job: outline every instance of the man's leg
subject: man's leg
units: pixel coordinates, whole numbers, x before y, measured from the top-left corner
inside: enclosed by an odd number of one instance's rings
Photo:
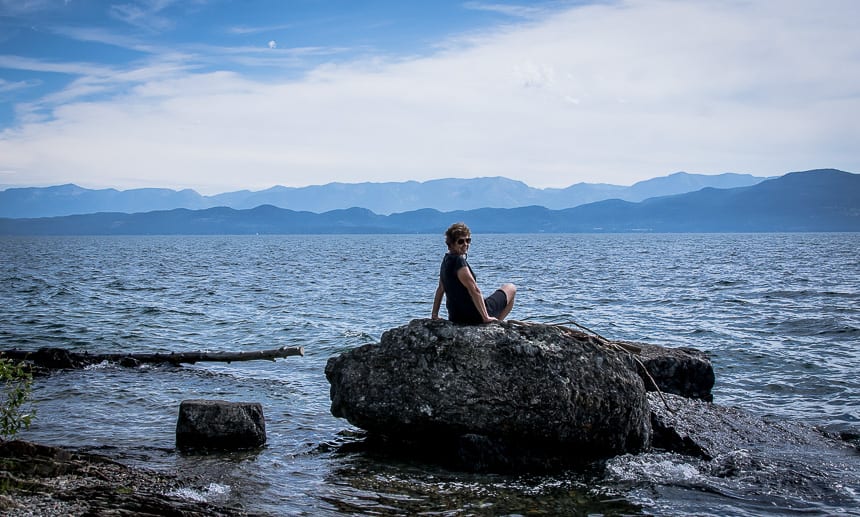
[[[506,306],[504,308],[500,313],[498,317],[499,320],[503,320],[511,311],[513,307],[517,288],[514,284],[510,283],[506,283],[499,288],[506,294],[507,302]]]

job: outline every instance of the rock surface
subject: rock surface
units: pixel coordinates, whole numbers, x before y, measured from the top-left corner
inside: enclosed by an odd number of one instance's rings
[[[184,450],[235,450],[257,448],[266,442],[265,422],[261,403],[233,402],[217,400],[187,400],[181,402],[176,430],[176,443],[178,448]]]
[[[670,348],[655,345],[639,343],[630,343],[641,350],[637,355],[642,364],[653,379],[660,391],[685,397],[709,401],[713,401],[712,389],[715,382],[715,375],[710,360],[705,352],[686,347]],[[654,385],[640,366],[640,373],[648,391],[655,391]]]
[[[655,393],[649,393],[648,397],[651,408],[651,420],[653,432],[652,447],[708,459],[712,459],[742,449],[777,451],[788,447],[821,448],[837,445],[835,441],[828,438],[822,433],[809,426],[795,422],[764,419],[744,410],[668,394],[663,395],[668,405]]]
[[[192,501],[169,495],[183,485],[177,478],[148,470],[128,467],[97,455],[77,453],[58,448],[20,441],[0,442],[0,515],[11,516],[126,515],[172,515],[189,517],[246,515],[242,512],[197,501]]]
[[[459,326],[443,320],[414,320],[407,325],[384,332],[379,344],[365,345],[329,359],[325,373],[331,385],[332,413],[369,432],[396,441],[414,443],[420,449],[431,443],[435,450],[446,451],[461,459],[460,466],[483,469],[557,466],[641,450],[650,444],[650,417],[644,386],[630,354],[608,348],[589,336],[553,326],[505,323],[479,326]]]
[[[818,502],[830,508],[845,508],[848,512],[835,512],[831,514],[847,515],[856,507],[857,467],[857,450],[848,443],[829,437],[823,432],[804,423],[759,416],[744,410],[666,394],[669,410],[656,393],[648,393],[652,410],[653,444],[655,448],[695,457],[689,464],[695,466],[690,479],[701,478],[705,485],[728,487],[728,493],[761,495],[766,502],[760,509],[767,514],[782,510],[786,513],[821,513]],[[635,466],[638,462],[633,455],[613,458],[617,469],[625,469],[624,465]],[[805,501],[799,507],[784,503],[787,498],[794,503]],[[708,478],[722,480],[714,485]]]

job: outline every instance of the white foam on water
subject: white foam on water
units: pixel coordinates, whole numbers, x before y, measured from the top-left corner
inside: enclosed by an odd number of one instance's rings
[[[222,498],[229,495],[231,491],[231,486],[219,484],[214,482],[203,488],[196,488],[186,487],[170,490],[166,495],[173,496],[192,501],[199,502],[212,502],[213,500]]]

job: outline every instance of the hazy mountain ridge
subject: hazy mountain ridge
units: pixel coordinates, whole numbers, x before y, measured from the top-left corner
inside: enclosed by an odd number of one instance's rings
[[[628,187],[605,184],[579,183],[563,189],[540,189],[531,187],[522,182],[500,177],[376,183],[333,183],[303,187],[276,186],[262,191],[245,190],[205,196],[189,189],[179,191],[155,188],[121,190],[111,189],[86,189],[72,184],[50,187],[12,188],[0,192],[0,217],[27,218],[110,212],[135,213],[178,208],[201,209],[223,206],[238,209],[246,209],[268,204],[297,211],[324,212],[356,206],[366,208],[378,214],[388,214],[428,208],[446,211],[486,208],[509,208],[537,205],[553,209],[562,209],[611,198],[640,201],[650,197],[688,192],[707,187],[731,188],[756,184],[767,178],[741,174],[702,175],[679,172],[668,176],[642,181]]]
[[[0,235],[216,234],[435,233],[440,233],[454,221],[466,221],[475,233],[596,232],[741,232],[860,231],[860,175],[831,169],[792,173],[751,186],[729,189],[705,188],[695,192],[658,197],[639,202],[612,199],[561,210],[553,210],[539,206],[512,208],[487,208],[444,212],[430,208],[382,216],[364,208],[339,209],[320,214],[279,208],[269,205],[240,210],[222,207],[199,210],[178,209],[134,214],[111,213],[28,219],[0,218]]]

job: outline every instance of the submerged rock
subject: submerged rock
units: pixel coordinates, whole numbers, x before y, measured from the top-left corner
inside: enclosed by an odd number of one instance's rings
[[[594,338],[553,326],[506,323],[480,326],[459,326],[443,320],[414,320],[407,325],[384,332],[379,344],[365,345],[329,359],[325,373],[331,385],[332,414],[376,435],[425,450],[449,454],[463,466],[484,470],[502,468],[546,468],[641,450],[650,444],[650,420],[644,385],[629,353],[604,346]]]

